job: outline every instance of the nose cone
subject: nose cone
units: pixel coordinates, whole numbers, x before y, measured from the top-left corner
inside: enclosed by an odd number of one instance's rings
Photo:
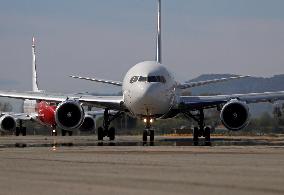
[[[159,98],[159,94],[157,88],[154,83],[150,85],[145,84],[140,92],[140,95],[138,91],[137,101],[145,105],[155,105],[157,102]]]
[[[133,98],[133,105],[132,103],[133,112],[138,115],[148,115],[146,116],[153,115],[160,115],[166,113],[168,110],[170,105],[168,99],[164,97],[166,97],[166,91],[161,90],[158,83],[152,84],[147,83],[143,83],[138,87],[134,89],[135,98]]]
[[[174,83],[171,75],[164,66],[159,63],[155,61],[146,61],[137,64],[129,70],[125,76],[123,83],[123,88],[124,100],[126,107],[130,110],[133,115],[139,116],[162,115],[169,111],[173,101],[174,97],[173,91],[174,87]],[[166,82],[157,82],[147,81],[144,79],[132,81],[133,77],[149,77],[151,76],[163,76]]]

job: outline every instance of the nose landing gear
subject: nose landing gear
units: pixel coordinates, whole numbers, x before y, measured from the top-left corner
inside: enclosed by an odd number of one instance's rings
[[[151,124],[153,123],[153,119],[147,118],[144,119],[145,124],[145,128],[143,132],[143,137],[142,142],[143,140],[143,145],[146,145],[147,143],[147,138],[149,135],[150,139],[150,145],[153,146],[154,144],[154,131],[155,130],[151,129]]]

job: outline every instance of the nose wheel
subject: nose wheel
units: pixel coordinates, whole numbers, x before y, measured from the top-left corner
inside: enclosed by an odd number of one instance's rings
[[[151,121],[154,119],[152,119],[146,118],[148,119],[144,119],[144,121],[146,120],[145,130],[143,131],[142,142],[143,140],[143,145],[146,145],[147,144],[148,136],[150,137],[150,145],[153,145],[154,143],[154,131],[155,130],[151,129]]]

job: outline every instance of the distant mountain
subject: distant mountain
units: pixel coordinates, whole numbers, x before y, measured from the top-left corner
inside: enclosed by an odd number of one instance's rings
[[[234,94],[259,92],[276,91],[284,91],[284,74],[276,75],[272,77],[268,78],[257,77],[253,77],[230,81],[222,83],[211,84],[199,87],[192,88],[190,90],[193,95],[210,94]],[[262,103],[256,104],[250,106],[251,113],[257,116],[266,111],[271,112],[273,108],[273,104],[267,103]],[[198,81],[209,80],[214,79],[231,77],[237,75],[227,74],[205,74],[193,79],[187,82]]]
[[[221,94],[244,93],[258,92],[275,91],[284,91],[284,74],[280,75],[276,75],[272,77],[269,78],[255,77],[246,78],[237,80],[228,81],[228,82],[212,84],[200,87],[192,88],[191,91],[193,95],[204,94],[204,93]],[[231,77],[237,75],[227,74],[205,74],[191,80],[189,80],[189,82],[193,81],[212,80],[210,79],[224,78]]]

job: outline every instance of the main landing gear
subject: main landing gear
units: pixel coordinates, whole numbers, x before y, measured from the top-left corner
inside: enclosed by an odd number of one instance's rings
[[[151,129],[151,124],[153,121],[153,119],[147,118],[144,119],[145,124],[145,128],[143,132],[143,137],[142,142],[143,140],[143,145],[146,145],[148,136],[150,137],[150,145],[154,145],[154,131],[155,130]]]
[[[116,128],[112,127],[109,128],[111,122],[115,119],[119,117],[120,117],[122,112],[117,112],[117,113],[113,115],[109,113],[109,109],[105,109],[104,113],[103,126],[98,128],[97,134],[98,138],[99,141],[103,141],[104,136],[105,137],[109,137],[109,140],[112,141],[115,139],[115,129]]]
[[[23,127],[23,121],[21,120],[19,120],[19,127],[16,127],[16,133],[15,131],[16,136],[19,136],[21,134],[24,136],[26,136],[26,127]]]
[[[204,119],[204,113],[203,109],[201,109],[197,112],[199,113],[195,115],[189,112],[184,113],[186,117],[191,118],[197,122],[198,123],[198,127],[194,127],[193,132],[193,143],[196,147],[198,145],[199,141],[199,137],[202,137],[202,135],[205,139],[205,144],[206,146],[210,146],[211,145],[210,136],[211,132],[211,128],[207,126],[205,128]]]

